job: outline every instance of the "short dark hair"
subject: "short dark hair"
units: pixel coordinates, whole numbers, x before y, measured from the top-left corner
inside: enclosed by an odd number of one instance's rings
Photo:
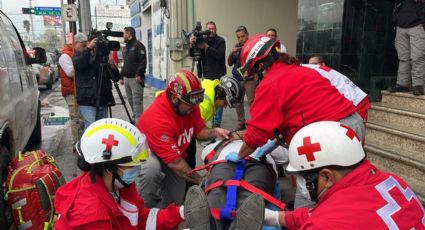
[[[215,26],[216,28],[216,25],[214,21],[208,21],[206,24],[206,25],[211,24]]]
[[[266,32],[271,31],[273,31],[276,35],[277,37],[277,30],[273,28],[269,28]]]
[[[245,26],[241,25],[242,26],[238,26],[235,32],[236,33],[243,31],[245,34],[248,34],[248,32]]]
[[[129,32],[130,33],[132,37],[136,37],[135,36],[136,33],[134,28],[130,26],[131,27],[125,27],[124,30],[125,32]]]

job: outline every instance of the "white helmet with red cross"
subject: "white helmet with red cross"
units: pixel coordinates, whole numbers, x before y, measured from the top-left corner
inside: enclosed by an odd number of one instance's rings
[[[334,166],[347,167],[352,166],[362,161],[366,156],[361,143],[355,132],[349,127],[341,123],[332,121],[323,121],[310,124],[299,130],[292,139],[289,146],[289,163],[287,167],[287,172],[303,172],[321,168],[327,166]]]
[[[76,149],[79,155],[83,157],[86,162],[90,164],[96,164],[100,163],[109,164],[113,164],[125,166],[133,166],[140,165],[141,161],[145,161],[149,155],[149,151],[145,135],[140,132],[135,126],[126,121],[112,118],[108,118],[99,120],[91,124],[85,131],[80,140],[76,145]]]

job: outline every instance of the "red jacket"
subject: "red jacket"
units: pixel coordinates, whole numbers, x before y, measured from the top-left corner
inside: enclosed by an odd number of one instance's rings
[[[199,106],[194,107],[193,111],[189,115],[183,116],[178,115],[173,109],[167,97],[166,91],[157,97],[154,102],[141,116],[137,124],[137,128],[146,135],[149,147],[153,153],[154,153],[166,164],[173,162],[179,157],[186,158],[186,150],[188,147],[193,136],[197,136],[200,131],[205,128],[205,124],[202,118],[201,118]]]
[[[329,190],[319,201],[316,207],[309,212],[307,208],[302,208],[298,209],[293,212],[286,212],[285,220],[289,229],[343,229],[347,230],[354,229],[420,229],[425,229],[425,211],[418,198],[403,180],[392,174],[380,171],[373,165],[369,161],[365,161],[357,168],[344,177],[332,187]]]
[[[182,220],[179,213],[179,209],[176,205],[171,205],[165,209],[158,210],[145,208],[144,203],[138,194],[134,182],[130,187],[119,190],[121,205],[118,204],[112,197],[103,182],[102,178],[96,176],[96,184],[90,183],[90,174],[86,172],[71,181],[63,186],[56,192],[55,199],[55,207],[56,211],[59,215],[54,229],[76,229],[80,230],[103,229],[121,229],[125,230],[134,229],[155,229],[162,230],[175,229]],[[156,223],[152,223],[151,219],[155,219],[156,214]]]
[[[58,65],[59,71],[59,76],[61,80],[61,91],[63,96],[65,97],[66,95],[73,94],[75,95],[74,78],[67,77],[60,65]],[[66,54],[70,56],[72,59],[73,55],[73,49],[72,45],[66,43],[62,50],[62,54]]]
[[[277,129],[279,132],[284,134],[288,144],[292,137],[300,128],[311,123],[319,121],[338,121],[354,113],[356,109],[351,101],[345,98],[329,81],[314,70],[296,65],[288,65],[282,62],[275,62],[267,72],[263,80],[257,87],[255,93],[255,98],[250,109],[251,119],[247,121],[247,130],[244,137],[244,142],[250,147],[254,149],[262,145],[273,137],[273,130]]]

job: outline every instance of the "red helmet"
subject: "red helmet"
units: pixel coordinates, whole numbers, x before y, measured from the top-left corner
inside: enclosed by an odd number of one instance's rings
[[[253,68],[256,62],[267,57],[267,56],[274,47],[280,48],[280,41],[279,41],[264,34],[258,34],[248,39],[242,48],[240,55],[240,66],[239,70],[242,76],[250,76]]]
[[[174,77],[170,79],[168,87],[171,93],[176,96],[181,100],[186,103],[196,105],[203,101],[204,97],[204,90],[201,86],[201,83],[198,77],[193,73],[187,70],[181,70],[176,73]]]

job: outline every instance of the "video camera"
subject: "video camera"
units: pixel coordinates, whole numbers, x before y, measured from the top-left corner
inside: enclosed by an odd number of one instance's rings
[[[123,32],[117,31],[111,31],[112,25],[113,27],[112,22],[107,22],[106,24],[106,28],[107,29],[103,30],[92,29],[88,35],[88,39],[91,40],[95,38],[97,38],[97,43],[95,51],[96,52],[95,56],[95,60],[100,63],[107,63],[109,58],[109,55],[110,51],[118,51],[120,48],[120,43],[117,41],[112,41],[108,40],[108,37],[123,37]]]
[[[192,35],[197,39],[195,39],[194,48],[194,58],[197,62],[198,61],[202,59],[202,53],[200,48],[198,48],[198,45],[202,45],[200,44],[205,43],[208,41],[208,36],[210,35],[210,31],[208,30],[206,30],[202,31],[202,26],[201,22],[198,21],[196,24],[195,28],[193,29],[191,33],[189,33],[183,30],[183,35],[189,40]]]

